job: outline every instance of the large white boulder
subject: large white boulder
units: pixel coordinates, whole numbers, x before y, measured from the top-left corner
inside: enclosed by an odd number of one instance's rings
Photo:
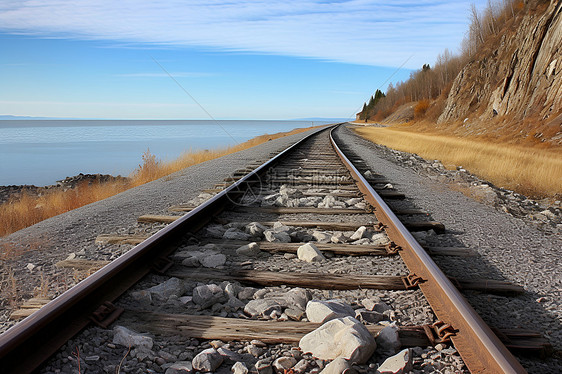
[[[311,243],[307,243],[299,247],[297,251],[297,255],[299,259],[308,262],[314,262],[321,261],[325,259],[324,255],[321,253],[315,245]]]
[[[351,317],[345,317],[332,320],[324,324],[315,330],[307,334],[300,340],[299,345],[303,352],[307,353],[311,353],[314,357],[325,360],[332,360],[340,357],[348,359],[350,363],[364,364],[371,356],[376,348],[376,343],[373,337],[363,324]]]

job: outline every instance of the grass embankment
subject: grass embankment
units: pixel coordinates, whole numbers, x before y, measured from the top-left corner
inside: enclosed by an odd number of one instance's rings
[[[40,196],[33,196],[24,193],[21,197],[0,205],[0,236],[4,236],[44,220],[94,202],[99,201],[129,189],[149,182],[171,174],[187,167],[243,150],[250,148],[268,141],[290,135],[301,133],[311,128],[304,128],[271,135],[266,134],[256,137],[238,145],[226,148],[208,151],[186,152],[177,159],[169,162],[161,162],[147,151],[142,157],[143,162],[131,175],[126,183],[120,182],[94,183],[90,185],[86,182],[66,191],[56,190],[47,192]]]
[[[397,127],[365,127],[354,130],[361,136],[373,142],[398,150],[417,154],[423,158],[440,160],[446,167],[452,169],[457,166],[461,166],[472,173],[500,187],[504,187],[535,198],[558,197],[562,196],[562,154],[559,149],[545,149],[498,143],[479,139],[471,139],[428,133],[419,133],[414,130]]]

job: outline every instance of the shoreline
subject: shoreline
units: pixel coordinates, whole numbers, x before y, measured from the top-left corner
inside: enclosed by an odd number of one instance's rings
[[[121,175],[115,176],[108,174],[89,174],[79,173],[78,175],[67,177],[61,180],[57,180],[55,184],[42,186],[30,185],[0,185],[0,204],[7,202],[11,199],[17,199],[21,197],[23,193],[33,196],[39,196],[44,193],[50,191],[71,189],[82,183],[88,183],[88,185],[95,183],[120,182],[124,183],[128,182],[131,178],[119,176]]]

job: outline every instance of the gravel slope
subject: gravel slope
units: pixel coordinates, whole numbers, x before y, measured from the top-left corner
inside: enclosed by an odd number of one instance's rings
[[[542,332],[559,352],[562,348],[562,278],[560,254],[562,240],[558,234],[547,231],[495,208],[467,197],[435,178],[421,177],[415,169],[396,160],[386,147],[379,146],[357,136],[348,128],[339,128],[337,132],[338,137],[364,160],[372,170],[385,176],[418,207],[430,212],[434,219],[443,223],[448,230],[443,239],[449,243],[456,242],[456,246],[466,246],[478,251],[479,256],[465,259],[437,257],[436,261],[447,275],[476,274],[497,279],[505,279],[524,287],[527,292],[519,297],[491,297],[487,295],[467,294],[467,298],[487,322],[499,327],[523,327]],[[530,372],[562,372],[562,359],[550,359],[543,363],[523,360],[524,364]]]

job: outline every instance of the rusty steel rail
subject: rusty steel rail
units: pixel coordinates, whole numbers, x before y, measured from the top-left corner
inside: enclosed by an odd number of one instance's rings
[[[204,203],[156,233],[117,259],[96,272],[5,332],[0,335],[0,372],[5,373],[29,373],[36,369],[64,344],[93,320],[101,326],[106,326],[120,313],[120,309],[112,309],[110,302],[116,299],[134,284],[151,271],[165,269],[168,255],[175,250],[175,244],[188,233],[193,233],[201,228],[226,206],[232,203],[234,198],[239,194],[243,185],[254,180],[269,167],[298,147],[303,142],[322,131],[326,131],[326,126],[310,134],[267,161],[239,180]]]
[[[477,313],[411,234],[383,200],[376,192],[340,149],[333,138],[333,128],[330,133],[331,142],[336,152],[351,173],[364,197],[375,209],[374,213],[389,237],[412,275],[411,280],[419,286],[441,323],[436,324],[433,331],[427,333],[435,333],[436,339],[450,338],[469,369],[473,373],[526,373],[526,371]]]

